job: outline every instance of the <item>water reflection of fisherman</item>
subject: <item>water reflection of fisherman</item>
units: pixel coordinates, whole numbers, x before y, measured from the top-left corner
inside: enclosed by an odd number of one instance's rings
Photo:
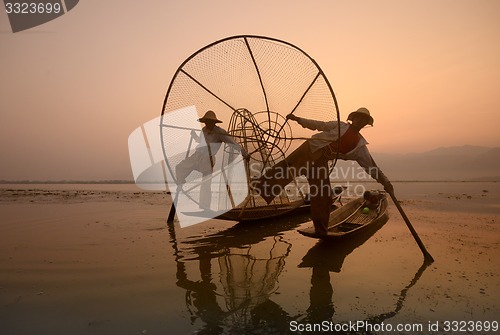
[[[186,273],[185,265],[182,261],[177,263],[177,286],[186,289],[189,294],[187,296],[196,309],[196,316],[200,317],[205,324],[199,334],[207,333],[208,334],[223,334],[222,322],[228,313],[223,311],[217,303],[217,296],[215,291],[216,287],[212,282],[210,259],[208,255],[203,255],[200,259],[200,265],[201,281],[195,281],[189,280]]]
[[[348,119],[351,123],[336,121],[326,122],[301,118],[291,114],[287,115],[287,119],[295,121],[305,128],[322,131],[306,141],[283,160],[265,172],[263,176],[252,184],[267,203],[271,202],[277,194],[276,189],[281,189],[293,180],[297,173],[306,172],[311,189],[311,216],[317,233],[326,235],[329,218],[329,210],[331,203],[331,188],[329,177],[328,161],[337,158],[337,150],[339,159],[357,161],[360,166],[375,179],[388,191],[393,189],[391,183],[374,162],[366,146],[368,142],[358,132],[367,125],[373,125],[373,119],[367,108],[361,108],[349,114]]]
[[[177,262],[177,286],[187,290],[187,302],[194,307],[190,314],[193,322],[198,316],[204,323],[201,329],[197,330],[196,334],[214,334],[233,333],[232,326],[238,329],[247,327],[251,329],[260,328],[273,333],[285,334],[289,328],[290,316],[277,304],[269,299],[269,292],[262,292],[258,289],[248,297],[226,296],[226,309],[221,308],[217,300],[216,286],[212,280],[210,250],[199,256],[199,268],[201,276],[201,281],[193,281],[188,279],[184,262]],[[228,293],[244,288],[244,283],[238,283],[242,286],[229,287]],[[275,278],[269,283],[262,283],[274,285]]]
[[[175,168],[177,181],[178,186],[186,183],[186,178],[194,171],[202,172],[203,180],[200,187],[200,198],[199,207],[205,209],[209,209],[211,200],[211,187],[210,178],[206,178],[213,172],[213,168],[215,164],[215,156],[221,147],[221,143],[225,143],[238,151],[240,151],[244,158],[248,160],[248,155],[245,149],[240,146],[224,129],[215,124],[223,122],[218,119],[213,111],[209,110],[205,114],[199,121],[205,124],[202,130],[203,137],[198,136],[197,131],[191,130],[191,136],[199,143],[194,153],[180,162]]]
[[[202,329],[197,330],[197,334],[248,333],[244,330],[264,329],[266,333],[276,333],[283,334],[288,333],[290,317],[278,304],[269,299],[272,294],[285,263],[285,259],[290,251],[291,246],[280,238],[262,240],[262,234],[259,242],[250,244],[248,248],[242,249],[240,242],[231,247],[233,243],[223,232],[221,236],[200,240],[201,245],[195,247],[194,252],[199,256],[188,261],[198,260],[198,267],[201,280],[189,280],[186,267],[189,263],[177,258],[176,286],[186,289],[186,302],[191,315],[192,324],[198,317],[203,323]],[[218,264],[217,272],[217,281],[214,281],[212,270],[213,264]],[[254,234],[249,233],[250,240],[254,238]],[[236,230],[229,230],[230,237]],[[176,244],[174,249],[178,250]]]

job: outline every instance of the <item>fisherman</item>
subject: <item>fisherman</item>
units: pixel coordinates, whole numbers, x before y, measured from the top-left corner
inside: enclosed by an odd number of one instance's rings
[[[199,207],[205,210],[209,210],[211,201],[211,184],[209,176],[212,174],[215,163],[215,156],[221,147],[221,143],[225,143],[234,149],[240,152],[245,160],[249,160],[249,155],[243,147],[235,141],[233,137],[228,134],[228,132],[215,124],[223,122],[218,119],[213,111],[209,110],[198,121],[205,124],[202,130],[204,141],[197,134],[195,130],[191,130],[191,136],[199,143],[192,155],[184,159],[175,167],[177,182],[178,186],[186,183],[186,178],[194,171],[202,172],[203,180],[200,187],[200,196]]]
[[[328,161],[336,158],[338,153],[338,158],[345,160],[354,160],[373,178],[383,185],[388,192],[393,190],[392,184],[376,165],[367,148],[368,143],[359,132],[367,125],[373,126],[374,120],[367,108],[362,107],[349,114],[347,120],[351,122],[333,121],[325,122],[298,117],[289,113],[286,118],[295,121],[305,128],[321,131],[306,141],[283,160],[264,172],[261,178],[252,181],[252,186],[269,204],[282,189],[296,177],[304,174],[308,180],[310,188],[311,215],[317,234],[326,234],[328,225],[331,202],[331,187],[329,176]]]

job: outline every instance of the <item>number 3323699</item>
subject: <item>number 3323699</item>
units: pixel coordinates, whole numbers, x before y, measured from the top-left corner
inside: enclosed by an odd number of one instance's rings
[[[5,3],[5,7],[7,14],[12,14],[10,13],[17,14],[49,14],[53,13],[57,14],[61,12],[62,8],[60,3],[19,3]]]

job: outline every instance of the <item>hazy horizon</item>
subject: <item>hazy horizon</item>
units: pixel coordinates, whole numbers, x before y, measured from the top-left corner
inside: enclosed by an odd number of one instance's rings
[[[491,156],[492,162],[488,164],[469,164],[490,151],[500,151],[500,147],[488,147],[464,145],[451,147],[440,147],[424,152],[397,154],[374,152],[372,154],[377,163],[392,181],[415,182],[493,181],[500,181],[500,157],[497,153]],[[12,180],[0,178],[0,184],[19,184],[26,183],[41,184],[45,183],[78,184],[127,184],[134,183],[132,175],[127,179],[48,179],[44,180],[30,179],[20,179]],[[355,162],[338,160],[336,166],[342,172],[331,175],[332,180],[346,181],[357,180],[352,175],[362,175],[358,181],[368,182],[375,181],[362,171],[361,167]],[[443,161],[448,163],[443,166]],[[347,178],[337,178],[343,176]]]
[[[214,4],[195,1],[165,1],[135,2],[83,0],[68,13],[43,25],[15,34],[11,32],[5,11],[0,12],[0,70],[2,74],[0,107],[2,118],[0,125],[0,180],[132,180],[132,174],[128,155],[127,140],[130,133],[144,123],[160,115],[166,91],[176,70],[186,58],[209,43],[230,36],[245,34],[269,36],[287,41],[306,51],[321,67],[330,81],[338,101],[342,120],[352,111],[362,106],[369,108],[376,122],[362,131],[371,152],[395,154],[425,152],[436,148],[466,145],[500,147],[498,131],[500,98],[496,90],[500,85],[500,2],[493,0],[468,1],[456,0],[405,2],[390,0],[371,2],[354,2],[315,0],[307,2],[273,1],[253,1],[252,5],[226,0]]]

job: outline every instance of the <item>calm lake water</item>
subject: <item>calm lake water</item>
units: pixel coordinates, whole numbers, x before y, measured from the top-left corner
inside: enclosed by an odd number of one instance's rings
[[[307,327],[341,325],[357,322],[363,327],[341,332],[355,334],[376,333],[382,323],[388,327],[405,326],[404,334],[430,333],[429,324],[449,320],[498,321],[500,290],[498,279],[500,267],[495,260],[499,252],[500,183],[395,183],[396,192],[420,236],[436,260],[432,265],[426,264],[413,238],[392,204],[388,223],[356,239],[340,243],[322,243],[298,234],[296,230],[309,219],[304,215],[245,224],[216,220],[185,228],[165,223],[170,204],[141,204],[141,192],[133,185],[2,185],[4,189],[101,192],[107,196],[98,202],[31,204],[2,203],[0,212],[5,219],[0,225],[0,233],[5,239],[1,246],[0,269],[4,276],[0,281],[0,329],[9,334],[312,334]],[[474,220],[491,230],[489,240],[479,241],[466,225]],[[376,184],[369,183],[366,188],[376,188]]]

